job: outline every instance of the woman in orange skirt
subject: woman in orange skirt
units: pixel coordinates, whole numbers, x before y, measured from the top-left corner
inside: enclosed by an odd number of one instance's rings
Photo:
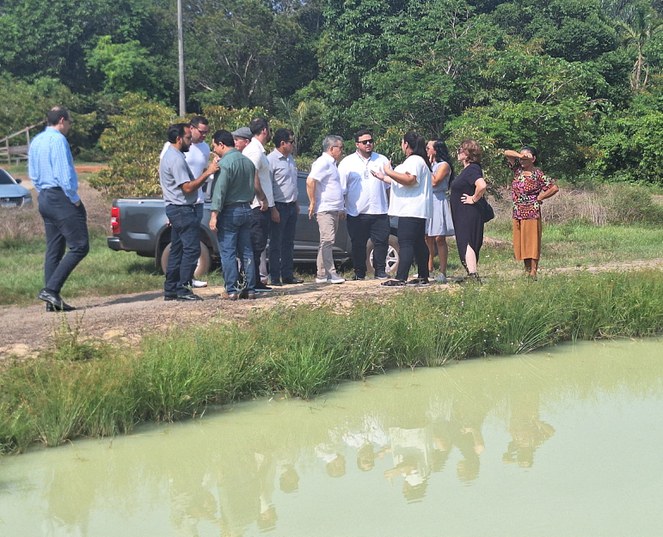
[[[537,159],[537,152],[535,147],[525,146],[520,151],[508,150],[503,152],[514,175],[511,188],[513,205],[513,244],[515,259],[523,261],[527,273],[531,278],[536,279],[540,256],[542,231],[541,218],[541,207],[543,200],[549,198],[558,192],[558,188],[553,179],[544,174],[542,170],[534,166]]]

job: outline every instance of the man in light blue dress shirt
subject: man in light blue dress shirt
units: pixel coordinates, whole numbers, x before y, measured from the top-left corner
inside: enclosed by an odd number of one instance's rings
[[[64,302],[60,295],[61,289],[71,273],[89,251],[89,241],[86,210],[78,194],[78,180],[70,148],[66,137],[72,125],[72,120],[69,112],[65,107],[56,106],[47,113],[47,128],[32,141],[29,150],[29,175],[38,194],[39,210],[44,222],[46,238],[46,248],[44,268],[44,286],[37,296],[46,303],[47,311],[69,311],[75,308]]]

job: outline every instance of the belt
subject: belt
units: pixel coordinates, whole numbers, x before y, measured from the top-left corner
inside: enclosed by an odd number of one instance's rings
[[[225,207],[233,207],[250,206],[250,203],[248,202],[236,202],[234,203],[230,203],[223,206]]]

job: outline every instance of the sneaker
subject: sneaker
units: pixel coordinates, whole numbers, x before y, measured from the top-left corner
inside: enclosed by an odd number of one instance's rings
[[[316,275],[315,282],[318,283],[327,283],[329,282],[329,278],[327,277],[317,277]]]
[[[345,282],[346,280],[336,274],[332,274],[328,279],[327,281],[332,284],[341,284]]]
[[[436,282],[442,284],[446,284],[448,283],[447,278],[445,274],[439,274],[435,279]]]
[[[390,287],[395,286],[405,286],[407,282],[400,280],[394,279],[390,279],[381,283],[382,286],[386,286]]]
[[[258,292],[263,292],[272,291],[272,287],[270,287],[265,284],[261,282],[255,285],[255,291]]]
[[[389,279],[389,275],[384,271],[377,271],[375,274],[375,279],[385,280]]]
[[[234,301],[238,300],[239,296],[239,293],[235,292],[227,292],[225,297],[227,300]]]
[[[191,286],[194,288],[203,288],[208,286],[208,282],[195,279],[192,279]]]

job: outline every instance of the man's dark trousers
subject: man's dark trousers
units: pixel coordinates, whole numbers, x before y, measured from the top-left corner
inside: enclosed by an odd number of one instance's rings
[[[352,244],[352,257],[355,273],[359,277],[366,277],[366,250],[368,239],[372,240],[374,246],[373,253],[373,267],[376,273],[384,272],[386,268],[386,260],[390,230],[389,218],[387,214],[360,214],[356,216],[347,216],[347,225],[348,231]]]
[[[294,278],[294,263],[293,258],[295,233],[298,214],[297,202],[286,203],[282,202],[276,202],[275,204],[280,216],[280,223],[270,222],[270,229],[269,254],[269,265],[270,279],[272,283],[277,283],[283,280],[290,281]]]
[[[164,287],[165,294],[170,296],[191,294],[190,286],[200,254],[200,220],[197,209],[192,205],[179,205],[167,204],[166,209],[166,214],[171,225],[171,245]]]
[[[74,269],[89,252],[89,240],[86,210],[82,202],[77,206],[67,197],[60,187],[43,189],[38,196],[39,211],[44,221],[46,240],[46,250],[44,268],[45,288],[50,291],[59,294],[68,277]]]

